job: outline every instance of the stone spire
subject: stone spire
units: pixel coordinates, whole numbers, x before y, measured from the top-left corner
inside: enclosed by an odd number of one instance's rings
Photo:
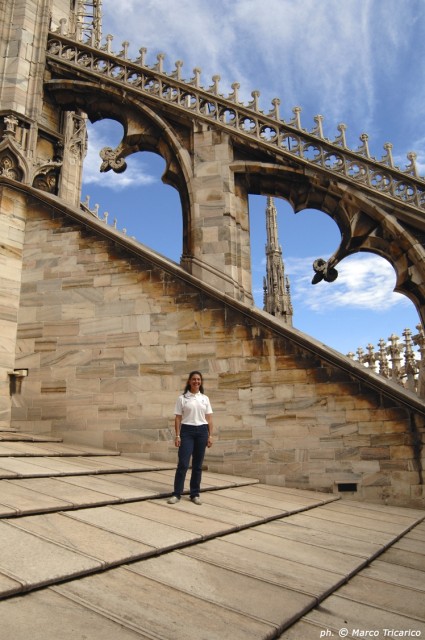
[[[279,244],[277,226],[277,212],[273,198],[269,196],[267,199],[266,218],[267,239],[266,250],[266,258],[267,262],[266,271],[266,276],[263,281],[264,299],[264,310],[273,315],[281,319],[286,323],[292,325],[293,308],[291,302],[289,278],[285,277],[284,266],[282,256],[282,250]]]
[[[91,41],[93,46],[100,46],[102,31],[102,0],[78,0],[75,13],[76,23],[76,31],[77,39],[83,41]]]

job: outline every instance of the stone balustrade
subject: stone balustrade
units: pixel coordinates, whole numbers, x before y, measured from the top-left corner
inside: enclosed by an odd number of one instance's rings
[[[252,100],[245,104],[241,101],[239,93],[240,85],[236,82],[231,85],[232,92],[225,96],[219,88],[219,76],[212,77],[212,84],[206,88],[201,85],[201,69],[195,67],[192,77],[187,80],[182,78],[183,61],[177,60],[174,69],[167,73],[164,68],[165,54],[158,54],[156,64],[147,65],[147,49],[142,47],[136,60],[129,59],[129,42],[124,42],[119,53],[113,53],[113,35],[107,34],[104,44],[98,43],[94,35],[82,42],[81,32],[68,32],[65,19],[55,33],[50,34],[47,49],[47,58],[50,63],[76,68],[88,75],[107,78],[107,80],[148,96],[155,101],[208,123],[214,122],[216,126],[245,139],[255,140],[257,144],[287,158],[289,153],[299,163],[336,175],[341,179],[409,206],[425,210],[425,180],[419,176],[416,160],[417,156],[413,151],[407,154],[408,164],[403,170],[394,164],[391,143],[384,143],[384,154],[380,160],[371,155],[369,148],[369,136],[365,133],[360,134],[360,147],[354,150],[348,149],[345,123],[338,124],[338,134],[333,141],[324,135],[322,114],[314,117],[315,125],[309,132],[301,123],[301,106],[293,107],[293,117],[288,121],[281,119],[279,110],[280,98],[273,98],[271,111],[265,112],[260,108],[260,91],[251,91]]]

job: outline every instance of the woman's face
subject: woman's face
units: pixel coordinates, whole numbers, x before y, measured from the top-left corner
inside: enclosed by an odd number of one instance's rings
[[[200,375],[198,374],[193,374],[191,378],[189,379],[190,389],[192,393],[197,393],[199,390],[202,383],[202,379]]]

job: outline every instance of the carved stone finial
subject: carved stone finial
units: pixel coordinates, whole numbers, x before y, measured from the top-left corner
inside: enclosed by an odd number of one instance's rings
[[[180,81],[181,79],[181,70],[183,66],[183,61],[179,60],[178,59],[175,63],[175,69],[170,75],[170,77],[172,77]]]
[[[370,158],[370,155],[368,141],[369,137],[367,133],[362,133],[360,136],[360,140],[363,142],[357,150],[357,154],[358,153],[367,157],[368,158]]]
[[[202,72],[201,68],[196,67],[196,68],[193,69],[194,77],[190,80],[189,84],[193,84],[196,88],[200,88],[200,80],[201,72]]]
[[[239,91],[240,85],[238,82],[234,82],[231,86],[233,90],[233,92],[232,93],[228,95],[228,100],[235,102],[236,104],[239,103]]]
[[[316,125],[311,132],[314,135],[316,135],[322,139],[324,139],[323,126],[323,122],[324,118],[322,115],[318,114],[319,115],[314,116],[314,120],[316,123]]]
[[[272,99],[271,104],[273,105],[273,109],[269,112],[269,115],[277,120],[280,120],[280,112],[279,107],[281,103],[280,99],[279,98],[276,98]]]
[[[163,73],[163,63],[165,58],[165,54],[163,53],[158,53],[157,56],[157,62],[154,66],[153,68],[154,70],[160,72],[158,73]]]
[[[111,34],[107,34],[105,38],[106,42],[105,43],[101,48],[102,51],[106,51],[108,54],[112,54],[112,49],[113,35]]]
[[[142,47],[139,49],[139,53],[140,55],[135,62],[141,66],[146,66],[146,59],[147,49],[146,47]]]
[[[393,168],[394,168],[394,163],[393,159],[392,150],[393,146],[392,143],[386,142],[383,146],[386,151],[386,154],[382,157],[381,162]]]
[[[418,372],[418,368],[413,349],[412,331],[406,327],[402,334],[405,339],[404,351],[405,367],[405,373],[408,378],[408,380]]]
[[[363,362],[367,364],[370,369],[373,370],[375,366],[375,362],[376,358],[374,351],[374,347],[375,346],[370,343],[368,343],[367,348],[366,346],[367,352],[364,356]]]
[[[296,128],[301,130],[301,119],[300,115],[302,110],[300,106],[296,106],[292,109],[294,116],[291,121],[290,119],[288,124],[296,127]]]
[[[364,359],[364,351],[362,347],[360,347],[356,350],[358,362],[363,363]]]
[[[122,44],[122,50],[116,56],[124,59],[128,59],[128,53],[129,43],[128,41],[124,41]]]
[[[388,379],[390,376],[390,372],[388,362],[387,352],[386,347],[386,343],[384,339],[380,338],[378,345],[379,345],[379,352],[377,357],[378,361],[379,369],[379,373]]]
[[[12,114],[4,116],[4,122],[6,126],[4,132],[4,136],[15,137],[16,133],[16,130],[19,123],[19,120]]]
[[[209,87],[209,91],[215,95],[219,95],[219,83],[221,78],[220,75],[214,75],[215,76],[212,76],[213,85],[212,85]]]
[[[407,152],[407,157],[410,162],[408,166],[406,168],[404,172],[405,173],[412,175],[416,177],[419,177],[418,173],[416,160],[418,155],[414,152],[409,152],[408,154]]]
[[[100,172],[106,172],[112,169],[116,173],[122,173],[128,167],[124,159],[118,157],[119,153],[118,149],[113,149],[109,147],[104,147],[99,153],[99,154],[103,161],[100,168]]]
[[[257,111],[259,111],[258,101],[260,96],[260,91],[256,90],[255,90],[251,92],[251,95],[253,99],[248,105],[250,107],[254,110]]]
[[[337,126],[337,130],[341,133],[335,138],[334,143],[335,144],[342,147],[343,148],[347,148],[346,139],[346,131],[347,127],[345,123],[341,123]]]
[[[417,332],[419,333],[413,336],[412,337],[413,343],[419,347],[421,355],[421,359],[425,361],[425,334],[424,332],[421,324],[416,325]]]
[[[391,362],[391,367],[392,377],[397,380],[399,379],[401,371],[401,358],[402,348],[399,341],[399,336],[392,334],[388,339],[390,344],[387,347],[387,352],[390,358]]]

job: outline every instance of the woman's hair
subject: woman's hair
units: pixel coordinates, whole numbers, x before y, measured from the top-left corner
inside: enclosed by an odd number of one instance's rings
[[[190,372],[188,378],[183,394],[183,395],[187,393],[190,389],[191,387],[190,382],[191,378],[195,375],[199,375],[201,379],[200,392],[204,394],[203,382],[203,378],[202,373],[196,370]]]

